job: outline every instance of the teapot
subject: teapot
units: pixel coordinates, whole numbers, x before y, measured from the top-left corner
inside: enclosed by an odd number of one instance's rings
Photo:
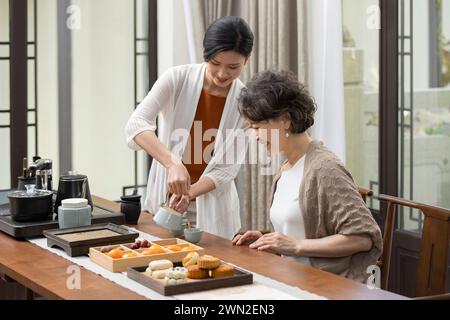
[[[168,206],[169,194],[168,192],[167,195],[166,204],[162,203],[160,207],[154,216],[154,221],[160,226],[171,231],[174,236],[178,236],[182,235],[185,228],[188,222],[186,215],[186,211],[185,213],[181,213],[173,209]]]

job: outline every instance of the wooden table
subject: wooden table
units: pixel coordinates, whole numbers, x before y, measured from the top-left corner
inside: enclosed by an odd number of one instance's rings
[[[146,298],[118,285],[86,269],[81,268],[81,289],[67,289],[66,283],[69,276],[67,269],[73,263],[29,242],[17,240],[0,232],[0,274],[13,279],[43,297],[50,299],[144,299]],[[250,249],[245,246],[236,247],[228,240],[206,233],[199,244],[206,249],[207,253],[249,270],[276,280],[331,299],[405,299],[407,298],[380,289],[372,290],[363,285],[341,277],[303,265],[294,261],[271,254]],[[137,229],[161,238],[172,237],[169,232],[159,227],[154,223],[150,214],[142,213]],[[103,199],[94,196],[94,202],[99,205],[114,210],[119,210],[119,204]]]

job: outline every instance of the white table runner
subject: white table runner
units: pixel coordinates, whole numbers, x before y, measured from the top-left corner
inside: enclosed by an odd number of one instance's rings
[[[151,299],[162,299],[169,300],[173,299],[184,300],[262,300],[290,300],[294,299],[307,300],[321,300],[326,298],[301,289],[297,287],[293,287],[253,272],[253,284],[233,287],[216,289],[171,296],[164,296],[130,279],[126,276],[126,272],[120,273],[114,273],[107,270],[93,262],[88,256],[74,257],[70,257],[61,249],[47,247],[47,238],[26,239],[32,243],[93,272],[119,285],[145,297]],[[150,241],[161,239],[139,231],[133,228],[129,229],[140,233],[139,237]],[[81,286],[83,286],[83,279],[81,279]]]

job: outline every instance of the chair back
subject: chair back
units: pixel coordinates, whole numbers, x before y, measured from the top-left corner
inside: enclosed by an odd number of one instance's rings
[[[386,290],[388,287],[388,283],[392,245],[392,241],[395,223],[395,215],[396,209],[399,205],[420,210],[424,216],[423,231],[419,257],[417,275],[416,296],[431,296],[446,293],[449,243],[450,239],[450,210],[392,196],[380,194],[378,199],[387,203],[387,208],[384,233],[383,238],[383,251],[380,264],[382,271],[381,284],[381,288]]]

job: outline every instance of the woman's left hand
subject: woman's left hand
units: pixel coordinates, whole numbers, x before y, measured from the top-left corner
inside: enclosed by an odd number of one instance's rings
[[[188,205],[189,207],[190,200],[188,195],[177,195],[173,194],[170,199],[169,203],[169,207],[181,213],[184,213],[186,210],[187,212]]]
[[[266,234],[253,243],[249,247],[251,248],[269,252],[279,254],[290,256],[299,256],[299,241],[291,238],[281,233],[275,232]]]

